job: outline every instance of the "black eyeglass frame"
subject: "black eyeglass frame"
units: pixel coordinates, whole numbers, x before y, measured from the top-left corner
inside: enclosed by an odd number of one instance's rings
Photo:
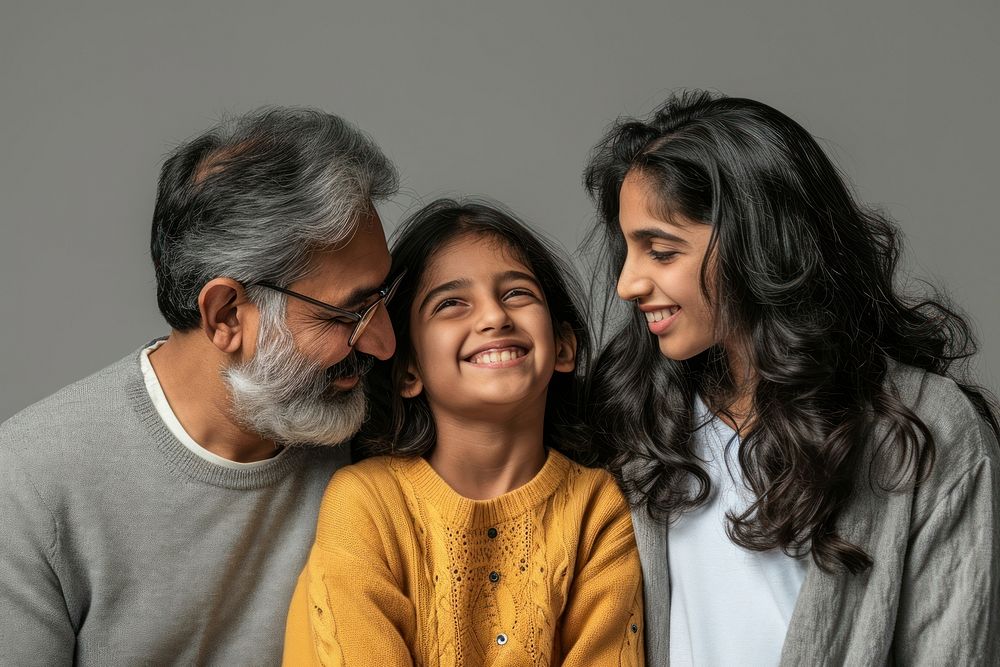
[[[269,282],[258,282],[247,285],[249,287],[261,287],[272,290],[334,312],[350,319],[356,323],[348,340],[348,347],[353,347],[363,333],[374,316],[379,305],[388,302],[396,292],[407,271],[403,270],[394,278],[375,291],[379,295],[375,301],[361,311],[350,311],[288,289]]]

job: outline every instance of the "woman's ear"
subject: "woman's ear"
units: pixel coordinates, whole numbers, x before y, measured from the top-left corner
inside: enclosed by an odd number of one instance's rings
[[[575,369],[576,361],[577,340],[572,327],[569,323],[564,322],[559,325],[556,337],[556,361],[554,370],[558,372],[571,372]]]
[[[404,398],[414,398],[420,395],[423,390],[423,385],[418,370],[413,363],[410,363],[404,376],[402,386],[400,390],[400,395]]]
[[[198,297],[198,302],[201,318],[201,328],[208,339],[221,351],[227,354],[233,354],[243,347],[244,337],[250,334],[247,329],[244,310],[251,304],[245,299],[243,287],[237,282],[228,278],[215,278],[204,285]]]

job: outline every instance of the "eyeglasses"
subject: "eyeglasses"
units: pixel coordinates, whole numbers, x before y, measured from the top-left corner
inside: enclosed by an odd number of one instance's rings
[[[377,290],[378,298],[362,310],[356,312],[340,308],[316,299],[267,282],[259,282],[248,285],[267,288],[334,312],[348,320],[345,324],[354,323],[354,327],[348,340],[348,346],[353,347],[365,330],[377,311],[379,304],[388,303],[396,292],[405,274],[405,270],[397,275],[392,281],[385,284]]]

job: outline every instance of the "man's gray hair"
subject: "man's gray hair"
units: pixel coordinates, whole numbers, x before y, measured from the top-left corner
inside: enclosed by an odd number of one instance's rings
[[[369,212],[372,202],[393,195],[399,185],[396,169],[371,139],[338,116],[316,110],[278,107],[262,109],[227,121],[178,147],[166,160],[161,171],[152,227],[151,252],[156,272],[158,305],[165,319],[176,331],[196,328],[200,321],[197,298],[206,281],[225,276],[246,285],[266,281],[285,286],[307,275],[312,251],[343,245],[352,237],[361,219]],[[256,290],[249,290],[247,297],[255,300]]]

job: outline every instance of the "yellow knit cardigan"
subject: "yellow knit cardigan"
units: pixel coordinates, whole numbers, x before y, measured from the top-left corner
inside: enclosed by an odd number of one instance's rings
[[[398,665],[451,666],[643,665],[642,591],[640,566],[628,508],[616,484],[606,472],[579,466],[552,449],[541,471],[526,485],[492,500],[474,501],[456,494],[422,458],[373,458],[337,471],[326,492],[320,513],[316,540],[293,596],[286,631],[285,664],[391,667]]]

